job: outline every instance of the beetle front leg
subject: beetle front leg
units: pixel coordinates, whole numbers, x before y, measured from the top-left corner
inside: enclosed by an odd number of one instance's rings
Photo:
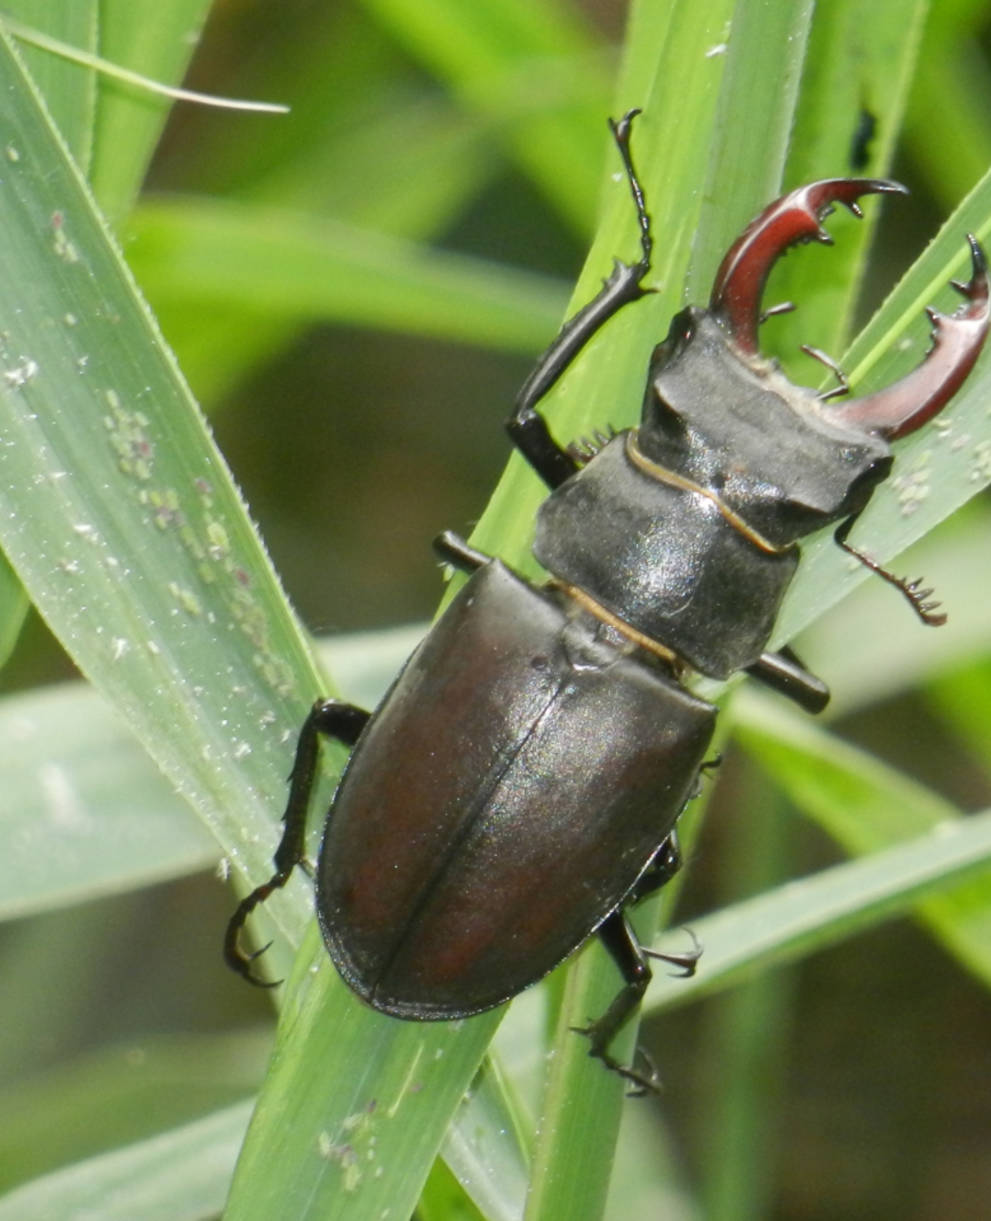
[[[536,405],[564,373],[580,350],[605,323],[625,305],[646,295],[642,281],[650,269],[652,246],[650,219],[645,206],[643,192],[632,161],[629,142],[632,123],[639,110],[630,110],[618,123],[610,119],[610,127],[620,154],[635,206],[641,234],[641,258],[631,265],[616,259],[612,272],[597,295],[565,323],[555,340],[541,357],[519,393],[514,412],[507,422],[507,429],[514,444],[551,489],[556,488],[580,468],[576,459],[553,439],[546,422],[536,410]]]
[[[909,579],[896,576],[871,557],[850,544],[847,539],[859,516],[855,514],[843,522],[834,532],[834,541],[844,551],[902,593],[922,622],[929,626],[943,626],[947,620],[947,614],[938,611],[941,602],[928,600],[935,591],[931,588],[921,588],[924,578]]]
[[[266,987],[275,985],[255,975],[251,969],[252,963],[268,946],[245,955],[239,944],[240,932],[252,911],[276,890],[285,886],[295,867],[303,862],[305,853],[305,834],[308,806],[315,780],[320,735],[330,737],[348,746],[354,745],[370,716],[369,712],[339,700],[318,700],[312,708],[300,732],[293,766],[290,776],[290,792],[283,818],[283,835],[273,857],[275,871],[269,880],[252,891],[242,900],[228,923],[224,943],[224,958],[229,967],[253,984]]]

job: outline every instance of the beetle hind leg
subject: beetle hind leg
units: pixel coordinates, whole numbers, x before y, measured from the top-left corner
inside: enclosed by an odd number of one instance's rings
[[[585,1035],[590,1041],[589,1054],[632,1084],[632,1095],[658,1092],[659,1078],[648,1056],[638,1047],[635,1058],[645,1064],[645,1071],[640,1071],[635,1065],[625,1066],[610,1053],[609,1046],[639,1005],[652,977],[648,959],[664,961],[676,967],[685,976],[693,975],[702,949],[693,935],[694,948],[683,954],[670,954],[646,949],[640,944],[623,910],[617,910],[605,920],[598,930],[598,936],[620,971],[625,984],[603,1015],[582,1028],[574,1027],[575,1032]],[[683,864],[676,833],[672,830],[663,842],[626,901],[631,906],[669,882]]]
[[[267,981],[253,973],[252,964],[268,946],[247,954],[240,948],[240,932],[253,910],[276,890],[286,885],[294,869],[304,861],[305,835],[307,811],[316,775],[320,736],[331,737],[349,746],[354,745],[370,716],[367,711],[339,700],[318,700],[311,709],[299,735],[294,763],[290,776],[290,792],[283,818],[283,834],[272,859],[276,870],[269,879],[243,898],[227,925],[223,953],[227,965],[252,984],[265,987],[275,986],[279,981]]]
[[[647,1073],[640,1072],[635,1067],[622,1064],[608,1050],[610,1044],[637,1008],[652,977],[647,959],[624,913],[617,910],[598,929],[600,939],[619,969],[625,982],[623,987],[613,1000],[604,1014],[583,1028],[574,1027],[575,1032],[585,1035],[590,1041],[589,1054],[632,1085],[634,1094],[657,1093],[660,1081],[651,1065]]]

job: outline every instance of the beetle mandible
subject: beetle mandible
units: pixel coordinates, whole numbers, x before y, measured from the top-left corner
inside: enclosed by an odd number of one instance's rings
[[[989,328],[988,282],[983,251],[971,235],[972,278],[954,285],[966,301],[951,317],[929,310],[935,342],[921,365],[888,389],[840,403],[796,385],[758,351],[761,292],[774,261],[791,244],[831,240],[820,222],[839,202],[858,216],[860,195],[904,191],[897,183],[871,179],[826,179],[792,191],[765,209],[730,248],[718,270],[708,309],[683,308],[651,356],[640,426],[568,448],[558,444],[535,407],[584,345],[617,311],[644,295],[653,250],[650,222],[629,149],[634,110],[611,126],[640,224],[641,258],[616,264],[597,296],[566,323],[525,384],[507,426],[512,440],[551,490],[538,515],[534,554],[550,578],[538,588],[449,532],[435,542],[442,558],[471,576],[408,662],[375,714],[336,700],[316,702],[300,731],[274,876],[243,899],[228,926],[224,955],[235,971],[260,984],[237,940],[248,914],[301,864],[308,804],[322,734],[354,747],[328,814],[316,872],[316,907],[327,949],[341,976],[360,998],[384,1013],[411,1020],[461,1019],[498,1006],[535,982],[597,933],[619,968],[624,984],[607,1011],[584,1029],[591,1053],[642,1090],[654,1077],[618,1062],[608,1049],[650,982],[649,954],[634,937],[624,910],[669,880],[680,866],[675,821],[697,787],[717,711],[684,685],[692,672],[723,680],[741,669],[815,713],[825,707],[829,690],[789,651],[765,652],[781,600],[799,562],[798,540],[832,523],[837,543],[901,590],[925,623],[942,623],[927,590],[893,576],[846,542],[851,527],[893,464],[889,441],[920,428],[949,402],[974,364]],[[673,960],[691,971],[697,954]]]

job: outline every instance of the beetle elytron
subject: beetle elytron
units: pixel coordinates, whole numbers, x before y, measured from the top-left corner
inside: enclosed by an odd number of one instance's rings
[[[918,429],[942,409],[971,370],[989,329],[988,281],[982,248],[969,236],[973,268],[960,309],[949,318],[930,310],[935,342],[921,366],[888,389],[838,405],[790,382],[758,349],[761,292],[775,259],[795,242],[830,241],[820,222],[837,201],[859,216],[858,197],[904,190],[895,183],[869,179],[826,179],[791,192],[764,210],[728,251],[718,271],[708,309],[684,308],[651,358],[640,426],[578,447],[558,445],[535,407],[584,344],[619,309],[643,295],[652,252],[650,223],[628,147],[635,110],[611,125],[635,203],[643,249],[637,263],[617,263],[597,296],[565,325],[522,389],[507,427],[513,441],[551,490],[538,515],[534,555],[551,576],[538,588],[448,532],[436,541],[442,558],[472,575],[373,714],[339,701],[317,701],[300,733],[275,875],[243,900],[229,925],[224,952],[231,967],[258,983],[237,939],[247,915],[300,864],[320,734],[354,746],[328,816],[317,868],[317,911],[328,951],[342,977],[363,1000],[389,1015],[412,1020],[462,1019],[503,1003],[543,976],[596,932],[613,956],[625,983],[606,1013],[586,1028],[592,1054],[642,1088],[653,1079],[617,1062],[608,1048],[648,986],[650,968],[623,912],[680,867],[674,824],[696,789],[717,711],[683,685],[692,671],[720,680],[742,669],[814,712],[824,707],[829,692],[790,652],[764,652],[781,600],[799,562],[798,539],[833,523],[837,542],[901,589],[925,622],[939,623],[929,592],[892,576],[846,543],[850,528],[892,466],[889,441]]]

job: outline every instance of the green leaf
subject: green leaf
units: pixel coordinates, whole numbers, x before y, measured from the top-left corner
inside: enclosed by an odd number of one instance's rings
[[[398,0],[365,0],[365,5],[418,58],[442,81],[460,102],[493,127],[535,183],[579,232],[588,232],[589,206],[595,195],[601,162],[600,124],[608,95],[608,64],[599,47],[582,26],[575,9],[552,0],[478,0],[468,7],[453,0],[423,0],[415,5]]]
[[[780,887],[693,922],[693,930],[706,948],[703,968],[689,980],[656,973],[644,1002],[647,1011],[683,1004],[754,977],[758,972],[810,954],[902,913],[924,899],[926,907],[941,903],[941,892],[949,888],[962,898],[972,886],[987,896],[991,882],[991,810],[949,823],[914,839]]]
[[[949,620],[940,630],[925,629],[893,590],[881,581],[867,581],[802,635],[798,650],[813,672],[827,674],[832,695],[825,715],[831,719],[902,694],[942,674],[961,669],[991,655],[991,619],[986,612],[991,598],[991,570],[985,562],[991,517],[979,501],[947,522],[896,560],[896,572],[911,575],[924,574],[926,585],[933,585]],[[971,708],[980,709],[982,701],[973,698],[956,705],[963,710],[961,729],[965,729]]]
[[[919,59],[921,30],[928,7],[926,0],[886,0],[866,5],[860,0],[826,0],[817,4],[785,174],[787,187],[838,176],[886,177],[905,110],[908,88]],[[866,200],[863,221],[854,221],[841,207],[828,227],[837,239],[834,247],[783,261],[772,275],[766,301],[794,301],[798,307],[793,313],[779,318],[766,328],[763,338],[775,354],[780,355],[797,381],[814,383],[826,380],[799,350],[801,344],[812,344],[833,355],[849,343],[866,264],[865,255],[876,227],[905,206],[900,199]],[[860,168],[852,163],[853,141],[864,120],[874,123],[874,134],[867,147],[868,163]]]
[[[650,280],[665,286],[655,296],[624,312],[590,343],[555,396],[548,413],[556,423],[573,406],[572,435],[580,435],[589,411],[601,412],[601,403],[624,403],[620,418],[589,420],[587,427],[627,424],[638,407],[650,347],[665,330],[659,320],[679,305],[686,278],[715,267],[730,209],[703,205],[698,183],[729,181],[726,198],[761,197],[783,161],[794,91],[769,86],[767,63],[784,64],[784,79],[797,82],[810,10],[741,3],[733,8],[734,39],[723,41],[729,11],[710,4],[703,19],[678,7],[641,6],[635,11],[621,97],[634,79],[650,81],[633,139],[657,235],[664,235]],[[599,1216],[608,1186],[608,1172],[597,1150],[613,1147],[621,1108],[620,1084],[602,1072],[570,1030],[606,1009],[616,989],[615,971],[598,945],[588,946],[568,975],[544,1102],[528,1215]],[[607,214],[587,267],[603,267],[603,250],[626,252],[633,218],[626,185],[621,179],[611,188]],[[521,523],[515,507],[517,474],[511,467],[477,533],[488,538],[498,520],[507,534]],[[756,132],[773,133],[766,159],[737,151],[752,138],[739,121],[745,111]],[[617,1056],[633,1059],[633,1023],[614,1046]],[[653,116],[680,115],[676,129]],[[639,917],[640,927],[650,927],[650,912]],[[609,344],[609,361],[595,354]]]
[[[23,54],[57,127],[108,216],[118,221],[129,209],[168,114],[169,102],[136,86],[72,61],[56,50],[27,44]],[[87,0],[42,11],[35,0],[9,0],[4,9],[26,35],[31,29],[48,38],[166,84],[172,84],[184,74],[210,4],[208,0]]]
[[[51,116],[77,163],[86,171],[90,167],[97,102],[97,81],[92,73],[48,51],[22,43],[21,53],[24,61],[45,100]],[[99,5],[97,0],[86,0],[70,5],[39,6],[36,0],[9,0],[4,6],[3,16],[8,16],[67,44],[93,52],[97,39]]]
[[[99,99],[89,180],[106,215],[117,224],[130,210],[170,110],[168,101],[103,75],[99,79]],[[176,83],[184,75],[210,7],[210,0],[101,0],[99,50],[102,57],[164,83]]]
[[[177,371],[94,209],[84,185],[58,143],[18,66],[3,46],[0,62],[7,102],[6,171],[2,185],[5,225],[0,240],[4,285],[4,374],[0,388],[5,550],[39,608],[93,682],[112,700],[176,786],[190,798],[231,847],[252,821],[258,835],[270,825],[263,794],[278,808],[283,764],[281,739],[319,684],[260,545]],[[253,873],[263,870],[264,848],[253,851]],[[218,666],[217,632],[230,652]]]
[[[0,552],[0,666],[4,665],[15,647],[25,620],[30,604],[19,580],[4,556]]]
[[[546,277],[439,250],[311,215],[240,203],[200,199],[173,199],[142,204],[130,227],[129,260],[136,273],[154,283],[157,301],[166,305],[191,299],[228,308],[249,299],[253,308],[274,319],[334,321],[528,351],[534,331],[550,330],[562,306],[565,290]]]
[[[946,0],[930,6],[923,36],[924,53],[920,56],[909,99],[904,135],[906,150],[917,173],[924,178],[927,191],[947,210],[981,178],[991,160],[991,125],[987,119],[991,108],[991,78],[986,60],[980,55],[980,41],[987,22],[987,8],[983,0]]]
[[[11,1192],[0,1201],[0,1221],[22,1221],[26,1218],[99,1216],[104,1221],[197,1221],[220,1214],[224,1198],[224,1184],[236,1155],[251,1105],[243,1103],[165,1134],[93,1158],[48,1175]]]
[[[0,701],[0,772],[4,777],[6,799],[4,821],[7,850],[0,864],[0,919],[13,919],[209,868],[217,859],[217,846],[123,722],[89,685],[75,681],[11,695]],[[348,696],[369,707],[378,703],[396,672],[426,629],[422,625],[374,633],[360,633],[324,641],[320,653]]]
[[[5,799],[4,832],[7,848],[0,862],[0,919],[9,919],[142,886],[209,867],[217,858],[216,844],[126,729],[90,688],[77,682],[0,700],[0,774],[4,775]]]
[[[742,712],[736,726],[738,740],[760,758],[761,767],[772,774],[798,807],[815,819],[849,854],[868,854],[928,832],[953,838],[958,812],[951,804],[866,753],[838,740],[808,720],[794,715],[756,692],[741,692]],[[921,917],[949,950],[986,982],[991,982],[991,871],[929,900],[919,908]],[[906,888],[915,884],[910,872],[905,879]]]
[[[0,1107],[0,1201],[16,1187],[34,1180],[34,1189],[41,1191],[41,1180],[61,1180],[63,1167],[85,1162],[91,1166],[102,1155],[172,1134],[170,1130],[217,1114],[249,1096],[263,1072],[269,1049],[270,1032],[264,1028],[201,1035],[187,1032],[167,1035],[148,1034],[60,1060],[46,1071],[34,1071],[6,1083]],[[233,1166],[233,1150],[228,1165],[219,1167],[215,1190],[222,1198]],[[239,1139],[248,1122],[245,1114]],[[58,1216],[75,1215],[68,1210]]]

